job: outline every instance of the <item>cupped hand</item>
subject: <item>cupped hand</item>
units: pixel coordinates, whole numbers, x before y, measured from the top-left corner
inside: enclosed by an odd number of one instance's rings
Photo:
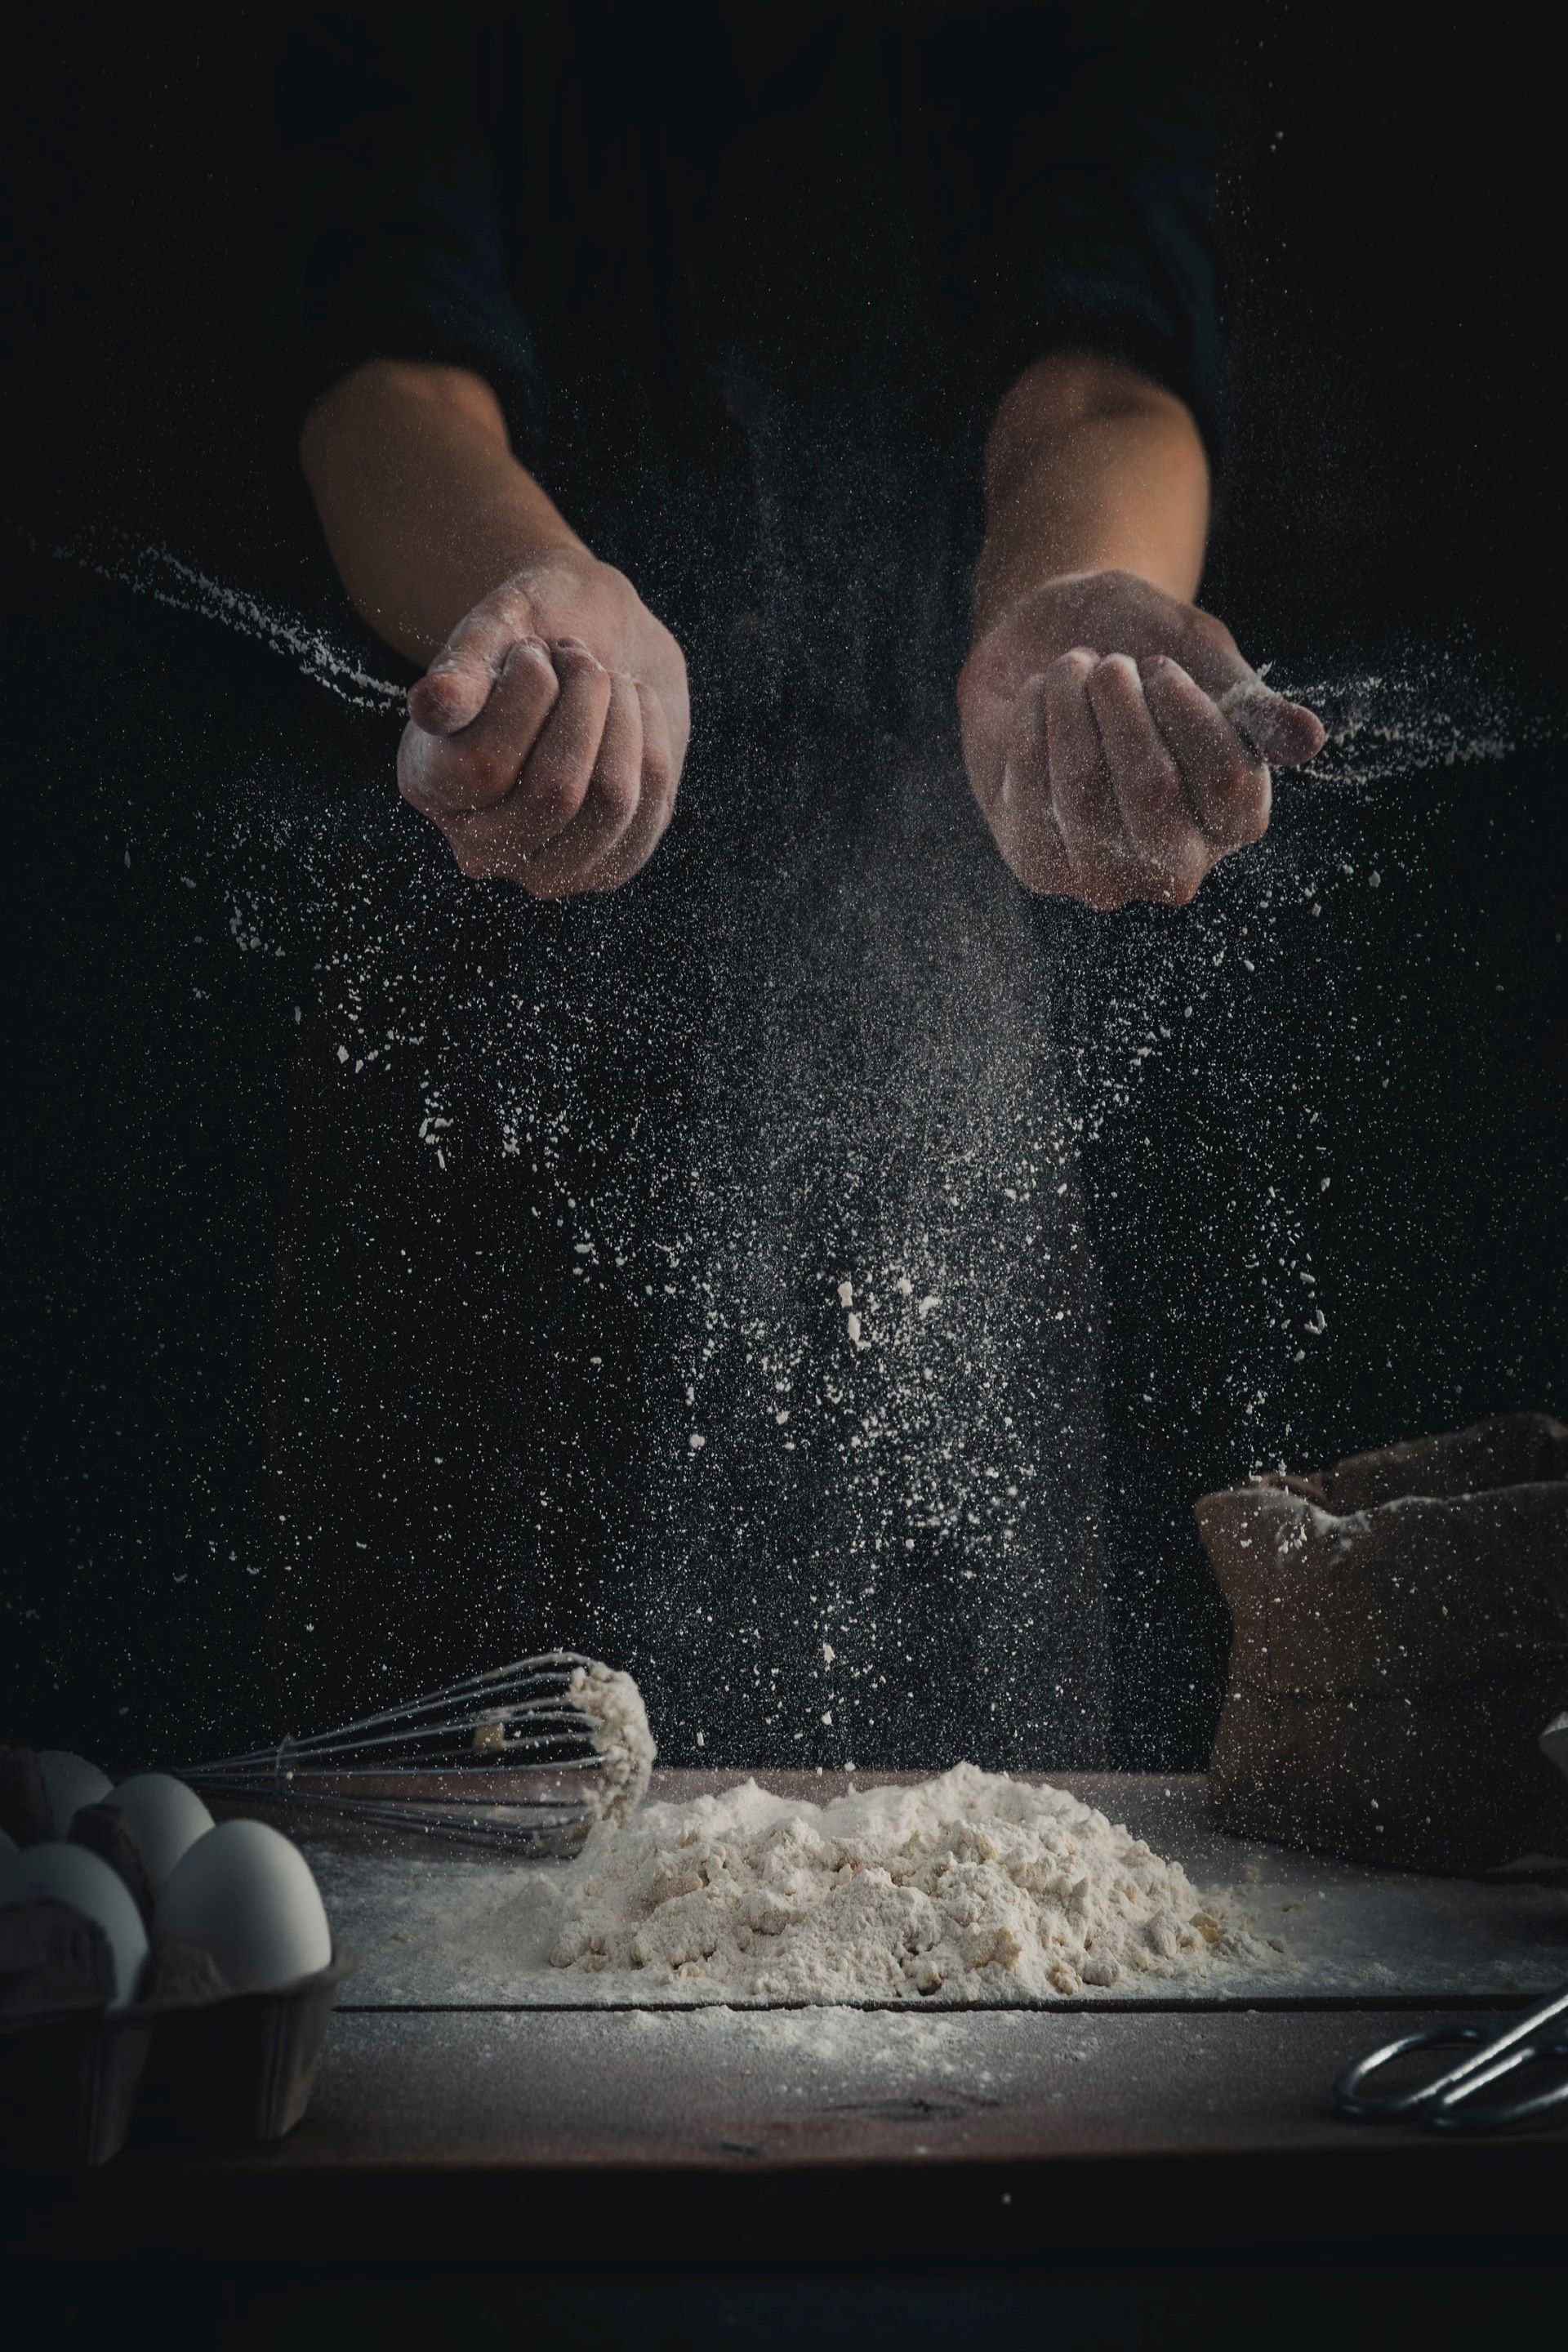
[[[1270,765],[1299,766],[1321,749],[1325,731],[1313,712],[1272,692],[1251,669],[1221,622],[1128,572],[1068,574],[1026,593],[981,627],[958,682],[964,755],[973,788],[1005,862],[1021,882],[1038,893],[1070,896],[1104,911],[1141,899],[1184,906],[1221,858],[1266,832],[1271,807]]]
[[[472,607],[407,698],[410,716],[399,750],[398,782],[405,798],[440,828],[466,876],[509,878],[540,899],[614,889],[646,864],[669,820],[690,730],[685,661],[674,638],[647,609],[625,576],[580,550],[562,548],[531,562]]]

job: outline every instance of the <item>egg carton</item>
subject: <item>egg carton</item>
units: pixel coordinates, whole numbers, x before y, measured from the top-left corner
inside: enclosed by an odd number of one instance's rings
[[[129,2007],[113,2007],[117,1960],[104,1927],[65,1900],[44,1900],[0,1908],[0,2160],[11,2165],[59,2168],[104,2161],[124,2143],[153,2034],[152,2018]]]
[[[0,2163],[35,2170],[101,2166],[119,2153],[134,2127],[139,2139],[209,2145],[255,2143],[282,2137],[304,2117],[339,1984],[355,1964],[335,1943],[327,1967],[276,1991],[218,1990],[177,1948],[145,1998],[119,2009],[76,2007],[0,2019]],[[77,1920],[76,1928],[96,1935],[90,1922]]]
[[[55,2168],[99,2165],[114,2157],[131,2134],[167,2142],[250,2143],[281,2137],[304,2116],[337,1989],[353,1964],[333,1940],[307,1864],[286,1837],[257,1822],[217,1825],[191,1790],[164,1775],[135,1776],[114,1788],[94,1765],[68,1752],[0,1747],[0,2164]],[[292,1948],[281,1888],[308,1894],[320,1926]],[[223,1853],[198,1885],[186,1883],[195,1857],[214,1855]]]
[[[151,2136],[210,2144],[259,2142],[282,2137],[302,2119],[310,2103],[315,2073],[340,1984],[356,1964],[335,1942],[327,1967],[279,1990],[154,1997],[142,2007],[152,2026],[152,2039],[137,2098],[137,2125]]]

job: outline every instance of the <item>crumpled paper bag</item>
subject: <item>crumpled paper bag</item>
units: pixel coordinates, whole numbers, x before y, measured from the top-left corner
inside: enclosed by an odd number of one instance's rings
[[[1384,1865],[1449,1871],[1493,1869],[1528,1852],[1568,1853],[1568,1788],[1539,1749],[1542,1727],[1568,1703],[1568,1428],[1542,1414],[1496,1415],[1466,1430],[1352,1457],[1310,1477],[1273,1475],[1199,1500],[1194,1516],[1234,1621],[1230,1675],[1211,1760],[1211,1793],[1219,1820],[1231,1830]]]

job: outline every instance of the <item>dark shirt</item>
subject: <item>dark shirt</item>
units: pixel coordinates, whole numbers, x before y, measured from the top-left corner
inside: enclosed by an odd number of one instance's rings
[[[395,834],[421,882],[359,894],[374,936],[394,941],[382,1014],[357,978],[354,1021],[430,1042],[353,1107],[325,1092],[308,1118],[306,1208],[290,1237],[288,1448],[276,1652],[293,1720],[331,1721],[368,1657],[459,1665],[568,1637],[632,1666],[646,1682],[666,1755],[695,1761],[1106,1760],[1097,1306],[1070,1159],[1037,1185],[1022,1255],[998,1181],[1054,1129],[1053,986],[1026,907],[980,833],[962,784],[952,719],[984,425],[1000,393],[1035,356],[1070,345],[1123,355],[1179,392],[1212,432],[1217,371],[1204,78],[1152,16],[864,0],[854,5],[513,8],[458,16],[385,8],[312,17],[288,78],[293,221],[281,357],[294,412],[373,355],[462,364],[495,386],[522,452],[598,553],[622,564],[688,653],[697,724],[671,835],[630,889],[552,908],[463,883],[434,836]],[[875,1349],[844,1374],[839,1280],[889,1281],[903,1256],[946,1308],[905,1316],[886,1377]],[[591,1276],[564,1219],[626,1236]],[[407,1141],[439,1101],[444,1158]],[[777,1412],[781,1365],[801,1391]]]
[[[1213,68],[1189,30],[1145,9],[856,0],[850,5],[581,5],[440,10],[388,6],[310,12],[283,77],[287,197],[293,229],[283,288],[280,364],[295,414],[363,360],[394,356],[468,366],[496,388],[521,451],[537,464],[572,427],[629,448],[662,439],[702,453],[734,432],[754,380],[787,382],[798,394],[836,383],[899,386],[939,433],[971,433],[1011,378],[1040,353],[1074,345],[1124,357],[1181,394],[1213,436],[1219,371],[1212,249]]]

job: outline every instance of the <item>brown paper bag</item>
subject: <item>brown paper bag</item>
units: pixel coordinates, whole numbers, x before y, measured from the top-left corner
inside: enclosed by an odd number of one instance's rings
[[[1390,1865],[1458,1871],[1496,1867],[1528,1851],[1568,1852],[1568,1788],[1537,1747],[1541,1729],[1568,1701],[1568,1429],[1542,1415],[1506,1415],[1454,1433],[1351,1458],[1310,1478],[1274,1476],[1199,1500],[1194,1515],[1235,1623],[1230,1674],[1211,1763],[1211,1793],[1220,1820],[1234,1830]]]

